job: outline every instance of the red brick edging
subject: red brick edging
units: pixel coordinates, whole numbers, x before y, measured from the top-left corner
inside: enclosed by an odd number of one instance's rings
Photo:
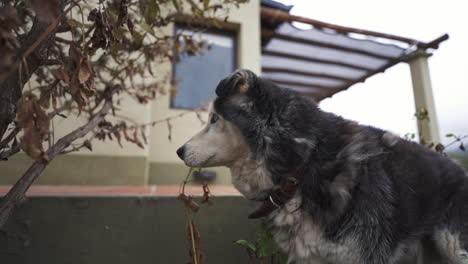
[[[179,194],[179,185],[159,185],[137,186],[61,186],[37,185],[30,188],[27,193],[28,196],[55,196],[78,195],[86,196],[99,195],[138,195],[161,196],[175,196]],[[209,187],[214,196],[231,195],[237,196],[241,194],[231,186],[214,185]],[[203,195],[202,186],[185,186],[185,194],[196,195]],[[0,196],[2,196],[10,190],[11,186],[0,186]]]

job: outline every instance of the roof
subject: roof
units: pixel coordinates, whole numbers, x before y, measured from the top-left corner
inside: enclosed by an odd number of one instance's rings
[[[437,49],[441,42],[448,39],[448,35],[446,34],[428,43],[409,38],[372,31],[336,25],[303,17],[291,15],[283,8],[270,7],[262,2],[261,15],[262,33],[262,76],[283,87],[292,89],[308,95],[318,101],[322,100],[348,88],[357,83],[363,82],[368,78],[408,59],[408,58],[417,53],[429,49]],[[313,26],[308,30],[303,30],[295,27],[291,22],[301,22]]]
[[[261,0],[261,6],[263,7],[267,7],[277,9],[288,12],[292,9],[293,5],[286,5],[279,2],[278,2],[271,0]]]

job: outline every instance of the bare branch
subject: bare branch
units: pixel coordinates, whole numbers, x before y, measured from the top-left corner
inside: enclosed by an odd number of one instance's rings
[[[20,149],[20,144],[15,140],[11,146],[10,149],[3,151],[0,150],[0,161],[7,161],[9,157],[13,156],[14,155],[19,152],[21,148]]]
[[[0,143],[0,150],[6,147],[10,141],[14,139],[21,129],[19,126],[16,126],[11,132],[10,134],[3,139]]]
[[[0,202],[0,228],[3,226],[17,205],[23,200],[28,189],[38,176],[40,176],[48,164],[40,163],[42,162],[35,161],[32,165],[15,184]],[[61,138],[47,151],[47,155],[51,161],[75,140],[84,136],[93,129],[103,120],[104,116],[108,113],[112,106],[112,101],[108,99],[97,114],[86,124],[80,127]]]

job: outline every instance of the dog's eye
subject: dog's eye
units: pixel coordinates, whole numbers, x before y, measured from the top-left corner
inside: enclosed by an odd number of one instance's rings
[[[210,120],[211,125],[212,124],[216,123],[218,119],[218,115],[216,114],[212,114],[212,116]]]

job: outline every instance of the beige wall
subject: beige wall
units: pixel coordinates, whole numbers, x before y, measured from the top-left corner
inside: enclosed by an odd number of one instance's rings
[[[233,9],[229,16],[229,21],[240,24],[240,29],[238,37],[238,64],[239,68],[247,68],[259,74],[261,70],[260,33],[260,28],[259,9],[260,5],[259,0],[251,0],[250,3],[242,5],[239,9]],[[197,131],[202,128],[201,123],[198,119],[195,114],[189,114],[170,122],[173,126],[172,142],[169,142],[167,138],[168,133],[167,124],[162,124],[157,126],[151,130],[150,150],[149,159],[153,162],[180,162],[175,152],[177,148],[190,138]],[[152,103],[151,110],[151,116],[152,120],[158,120],[177,115],[186,111],[184,110],[170,109],[169,105],[170,101],[169,95],[162,96]],[[165,72],[171,73],[171,65],[169,64],[163,66]],[[206,120],[206,113],[202,113],[203,119]]]

